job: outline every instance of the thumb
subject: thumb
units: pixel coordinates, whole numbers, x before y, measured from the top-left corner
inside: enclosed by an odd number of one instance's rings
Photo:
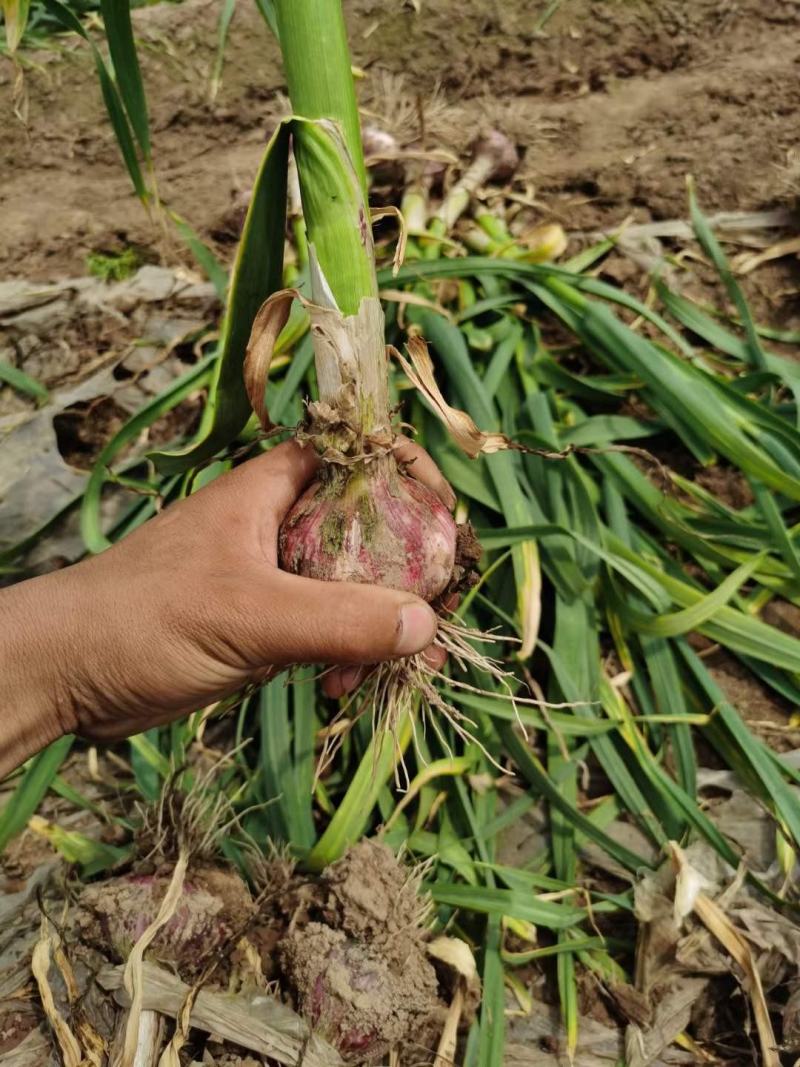
[[[320,581],[276,572],[272,586],[272,633],[264,635],[269,648],[262,649],[269,662],[282,665],[292,663],[365,664],[414,654],[427,648],[435,637],[437,625],[436,615],[427,603],[409,593],[365,584]]]

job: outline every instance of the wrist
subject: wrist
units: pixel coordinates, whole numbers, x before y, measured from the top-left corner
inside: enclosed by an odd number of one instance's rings
[[[60,736],[74,731],[76,723],[74,708],[69,693],[66,645],[69,635],[68,589],[67,572],[59,572],[26,581],[0,591],[0,741],[0,778]]]

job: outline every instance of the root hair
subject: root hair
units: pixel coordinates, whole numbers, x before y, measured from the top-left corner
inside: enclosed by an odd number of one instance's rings
[[[469,671],[487,676],[495,685],[490,690],[448,676],[433,667],[422,653],[377,664],[341,708],[328,727],[317,768],[318,779],[331,764],[345,736],[360,717],[371,713],[373,737],[391,739],[397,757],[395,765],[395,785],[403,792],[410,783],[398,730],[406,715],[410,719],[415,750],[421,752],[417,731],[431,729],[449,757],[453,756],[451,744],[443,728],[444,721],[465,744],[477,746],[489,762],[505,774],[510,773],[489,751],[477,735],[478,724],[457,707],[454,697],[446,690],[456,690],[491,699],[508,701],[513,707],[519,728],[527,740],[527,730],[519,715],[518,706],[531,706],[546,709],[572,708],[574,703],[555,703],[516,694],[511,684],[519,679],[498,660],[483,651],[481,645],[494,645],[510,639],[495,632],[486,632],[465,626],[456,615],[440,619],[433,647],[441,648],[464,675]]]

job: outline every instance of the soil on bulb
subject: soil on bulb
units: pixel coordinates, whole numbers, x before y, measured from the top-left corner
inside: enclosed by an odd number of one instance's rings
[[[255,915],[255,906],[249,889],[237,873],[227,868],[206,865],[189,868],[175,914],[156,935],[147,953],[147,958],[172,966],[186,982],[200,974],[213,954],[225,948]],[[85,886],[81,893],[76,918],[76,931],[84,943],[105,952],[118,962],[124,962],[134,945],[155,918],[173,875],[170,867],[154,874],[132,874]]]
[[[378,1063],[392,1047],[404,1051],[407,1062],[432,1059],[446,1007],[440,997],[437,974],[425,951],[424,904],[418,893],[418,880],[384,844],[365,839],[312,883],[305,879],[302,891],[294,896],[286,933],[276,946],[281,970],[297,1011],[351,1063]]]
[[[158,933],[144,956],[190,985],[202,978],[202,988],[250,1003],[253,995],[275,997],[294,1009],[314,1033],[336,1047],[346,1063],[366,1065],[384,1062],[392,1049],[402,1067],[433,1060],[451,993],[447,975],[436,970],[427,953],[426,902],[419,892],[419,874],[400,862],[386,845],[366,839],[317,877],[302,871],[283,855],[259,863],[252,873],[252,889],[233,868],[207,860],[191,862],[175,914]],[[157,915],[175,867],[165,859],[156,867],[141,862],[132,872],[87,884],[75,893],[62,929],[66,954],[77,977],[79,995],[94,1028],[109,1041],[124,1026],[126,1011],[97,979],[109,964],[125,964],[134,944]],[[32,897],[13,964],[35,1007],[33,1023],[40,1019],[39,1001],[29,959],[42,917]],[[247,1057],[249,1050],[193,1027],[186,1048],[189,1059],[200,1059],[213,1039],[215,1057]],[[64,888],[61,874],[48,881],[48,914],[61,914]],[[9,1048],[15,1049],[30,1028],[26,1019],[8,1016]],[[51,970],[61,1010],[69,1011],[56,969]],[[471,1005],[462,1021],[467,1026],[474,1012]],[[0,982],[4,976],[4,960],[0,956]],[[165,1040],[172,1031],[168,1015]]]

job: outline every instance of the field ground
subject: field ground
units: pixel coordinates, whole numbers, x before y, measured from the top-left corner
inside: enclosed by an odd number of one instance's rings
[[[494,125],[513,137],[523,156],[514,187],[535,222],[562,224],[573,253],[591,244],[602,232],[687,218],[686,177],[692,175],[705,212],[762,213],[728,249],[733,254],[762,249],[774,240],[762,214],[782,212],[778,236],[794,233],[800,172],[800,5],[794,0],[543,0],[345,0],[364,121],[392,131],[403,148],[445,149],[464,160],[478,134]],[[56,394],[63,410],[33,415],[30,401],[0,386],[0,512],[0,548],[28,534],[77,488],[103,446],[131,413],[195,363],[194,338],[219,316],[218,300],[184,248],[133,197],[105,116],[90,57],[85,46],[65,37],[22,52],[22,90],[12,63],[0,56],[0,92],[5,114],[0,151],[0,351]],[[239,0],[227,42],[221,83],[213,99],[210,87],[217,46],[218,0],[187,0],[140,9],[134,19],[149,100],[159,192],[165,203],[181,213],[226,265],[232,260],[253,176],[277,118],[287,110],[278,50],[252,4]],[[724,650],[692,637],[710,674],[760,739],[793,759],[800,747],[795,707]],[[728,773],[713,749],[698,742],[707,806],[718,826],[758,864],[775,858],[774,826],[743,792],[714,791]],[[773,259],[741,280],[758,321],[783,331],[800,331],[800,266],[794,253]],[[510,1024],[506,1062],[517,1067],[552,1067],[563,1050],[552,988],[539,987],[533,1010]],[[581,985],[581,1067],[611,1067],[617,1061],[619,1018],[634,1018],[637,1005],[606,1002],[589,976]],[[739,1024],[743,1003],[716,958],[708,1022],[693,1031],[729,1063],[757,1062],[754,1037],[725,1040]],[[727,465],[702,469],[684,454],[659,452],[658,457],[735,509],[753,502],[746,479]],[[44,839],[25,832],[4,853],[5,892],[13,893],[52,852]],[[611,253],[599,274],[639,298],[648,294],[647,246]],[[117,255],[131,248],[145,268],[133,280],[110,286],[86,277],[92,255]],[[81,544],[74,521],[30,558],[43,571],[75,557]],[[502,859],[510,864],[542,844],[544,829],[532,814],[505,836]],[[199,401],[191,398],[149,431],[152,445],[197,425]],[[40,1018],[23,1003],[16,1015],[0,1010],[0,1058]],[[98,799],[117,770],[102,757],[97,778],[88,784],[76,762],[62,776]],[[800,609],[776,598],[763,614],[775,627],[798,638]],[[700,262],[684,291],[698,299],[718,301],[718,282]],[[695,244],[667,239],[656,252],[698,260]],[[657,1065],[697,1064],[691,1052],[671,1046]],[[646,838],[626,824],[626,846],[646,848]],[[797,349],[776,342],[773,350],[793,355]],[[72,829],[95,824],[73,815]]]
[[[512,136],[524,155],[517,180],[537,205],[541,222],[560,221],[575,251],[601,231],[686,217],[686,177],[693,174],[703,207],[708,213],[796,209],[800,164],[795,118],[800,106],[800,8],[790,0],[659,0],[564,0],[540,30],[529,0],[473,0],[469,5],[423,2],[418,14],[410,4],[346,0],[354,62],[365,73],[359,84],[364,119],[394,132],[401,144],[447,149],[464,158],[479,132],[494,124]],[[66,37],[58,48],[29,50],[24,65],[27,126],[8,117],[0,147],[0,279],[56,283],[85,275],[88,255],[134,247],[144,262],[192,269],[190,254],[148,216],[132,194],[105,116],[88,51]],[[149,100],[160,194],[178,209],[224,262],[232,259],[251,181],[267,138],[286,107],[279,52],[252,4],[239,3],[230,29],[220,89],[209,102],[211,74],[217,49],[218,4],[213,0],[188,0],[180,4],[163,3],[134,13]],[[138,289],[78,304],[72,292],[20,322],[13,336],[30,329],[23,367],[46,384],[66,389],[69,412],[55,424],[59,449],[72,465],[85,470],[125,415],[169,380],[169,368],[138,381],[157,356],[157,346],[200,327],[215,307],[211,288],[156,273]],[[800,328],[800,271],[796,257],[787,255],[744,278],[749,300],[761,320],[788,330]],[[641,295],[649,283],[641,266],[621,254],[604,261],[603,276]],[[23,510],[30,524],[47,505],[33,487],[0,521],[1,540],[13,541],[28,530],[12,528]],[[106,382],[93,381],[88,397],[80,381],[119,360],[113,399],[95,397]],[[714,468],[699,478],[736,501],[736,477]],[[769,718],[771,701],[754,682],[743,695]],[[25,403],[8,391],[0,392],[0,415],[25,410]],[[14,74],[9,62],[0,65],[0,82],[10,112]],[[712,292],[695,279],[690,285],[705,296]],[[9,289],[9,304],[17,315],[16,290]],[[168,420],[160,432],[164,440],[173,428]]]
[[[694,174],[704,209],[731,211],[794,203],[800,162],[794,118],[800,105],[800,12],[792,0],[657,0],[564,0],[539,32],[536,5],[526,0],[421,3],[418,15],[411,4],[346,1],[355,63],[365,72],[360,86],[363,108],[408,143],[418,141],[464,153],[482,127],[495,123],[515,139],[525,152],[520,177],[530,179],[544,218],[560,218],[569,232],[617,227],[631,216],[638,222],[683,217],[686,210],[685,177]],[[55,50],[32,50],[26,55],[27,128],[7,117],[0,152],[0,276],[52,280],[84,274],[86,254],[123,240],[167,254],[160,235],[131,196],[104,114],[88,51],[74,43]],[[179,5],[164,3],[137,13],[161,194],[203,235],[214,238],[249,185],[276,115],[283,110],[280,54],[252,5],[239,2],[231,27],[221,86],[212,104],[208,88],[216,49],[217,2],[189,0]],[[15,74],[7,61],[0,70],[0,86],[9,110]]]

